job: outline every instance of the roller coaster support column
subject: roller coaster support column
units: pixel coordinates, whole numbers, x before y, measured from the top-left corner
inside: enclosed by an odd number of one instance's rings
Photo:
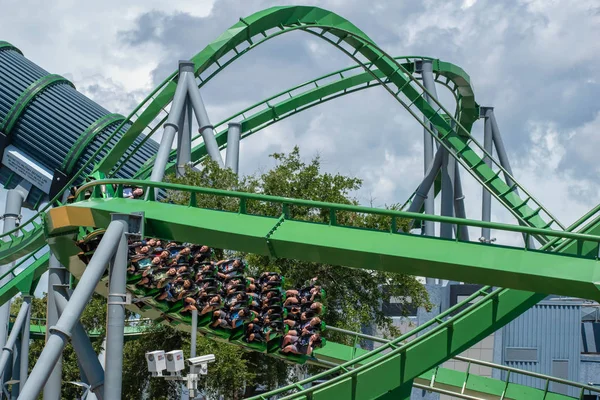
[[[464,195],[461,182],[459,166],[457,161],[455,161],[455,181],[454,194],[455,196],[454,205],[456,217],[465,219],[467,218],[465,206],[464,201]],[[468,226],[464,225],[460,225],[458,228],[458,233],[460,240],[469,241],[469,235]]]
[[[193,73],[188,75],[187,79],[188,89],[188,93],[199,127],[199,132],[202,136],[208,154],[222,169],[225,166],[220,153],[219,148],[214,135],[214,128],[211,124],[205,107],[194,77]]]
[[[12,360],[11,377],[11,381],[15,381],[17,383],[13,383],[11,387],[10,396],[11,400],[16,400],[18,399],[20,384],[20,362],[22,358],[21,349],[21,341],[19,337],[20,335],[20,331],[13,348]]]
[[[50,328],[58,322],[60,315],[56,306],[55,297],[55,288],[66,285],[68,281],[68,272],[64,266],[63,267],[53,253],[49,258],[48,281],[47,299],[46,342],[50,339]],[[45,384],[43,396],[43,400],[59,400],[61,397],[62,371],[62,355],[60,354],[55,364],[54,368],[49,378]]]
[[[124,233],[124,224],[120,221],[112,221],[108,227],[94,254],[56,325],[50,328],[50,334],[46,344],[31,373],[29,378],[21,391],[20,400],[35,400],[48,379],[68,340],[88,301],[94,292],[97,285],[105,272],[107,264],[111,260]]]
[[[122,224],[125,234],[122,235],[114,256],[111,261],[109,268],[109,287],[108,304],[107,327],[107,338],[105,380],[106,382],[105,393],[106,399],[121,399],[122,387],[122,376],[124,329],[126,294],[127,264],[128,258],[128,249],[126,233],[129,231],[126,215],[113,214],[113,223],[118,223]]]
[[[493,143],[497,153],[500,164],[508,173],[508,174],[513,175],[512,169],[508,158],[500,132],[498,127],[493,108],[488,108],[490,109],[489,116],[491,122],[492,136]],[[514,181],[505,173],[505,181],[508,186],[514,186]],[[533,238],[529,237],[529,248],[535,248]],[[517,188],[513,189],[518,196],[519,193]],[[520,226],[524,223],[519,222]],[[523,239],[526,240],[525,234]]]
[[[71,341],[79,362],[81,368],[85,377],[81,377],[90,385],[90,389],[95,395],[98,400],[102,400],[105,398],[104,393],[104,377],[105,373],[99,361],[85,330],[79,321],[74,325]],[[63,290],[56,294],[56,303],[58,310],[62,313],[67,306],[68,302],[67,290]]]
[[[492,155],[493,151],[492,142],[493,138],[491,117],[493,113],[493,108],[489,107],[481,108],[481,114],[484,118],[484,150]],[[482,221],[489,222],[491,221],[491,194],[484,186],[482,189]],[[488,243],[491,241],[490,228],[482,228],[480,241]],[[484,155],[483,160],[487,166],[492,167],[490,156]]]
[[[421,71],[424,87],[437,97],[435,93],[435,85],[433,77],[433,68],[431,60],[423,60],[417,63],[417,71]],[[424,172],[426,175],[434,158],[434,151],[433,138],[426,128],[424,131]],[[426,194],[425,205],[424,209],[425,213],[431,215],[435,214],[435,196],[434,189],[432,186]],[[428,236],[435,236],[435,226],[433,221],[424,221],[424,234]],[[425,98],[429,103],[429,98],[428,94],[425,94]],[[433,125],[430,125],[432,129],[434,129]]]
[[[192,111],[191,104],[189,101],[189,97],[186,96],[184,107],[181,116],[179,124],[177,147],[177,169],[176,167],[177,176],[181,176],[185,175],[185,167],[191,163],[191,138],[192,116]]]
[[[176,125],[180,122],[182,112],[184,109],[187,93],[187,85],[186,87],[187,76],[191,70],[193,75],[193,64],[184,61],[180,61],[179,66],[179,79],[169,114],[167,120],[164,125],[164,130],[160,145],[151,174],[150,181],[161,182],[163,179],[165,171],[175,134],[180,128]],[[155,188],[155,193],[158,191]]]
[[[29,304],[28,310],[24,324],[21,331],[21,347],[20,352],[21,356],[19,369],[20,367],[20,381],[19,386],[23,388],[23,386],[27,380],[28,375],[29,357],[30,326],[31,312],[31,308],[32,296],[29,294],[25,294],[23,297],[23,304]]]
[[[412,212],[418,213],[421,208],[426,200],[429,192],[430,188],[433,188],[433,184],[442,164],[443,154],[442,150],[438,150],[433,161],[429,167],[427,171],[423,180],[419,186],[417,190],[413,200],[410,205],[407,211]]]
[[[24,197],[21,191],[17,189],[7,190],[6,197],[5,213],[2,218],[3,220],[3,233],[6,233],[16,228],[21,217],[21,210],[24,199]],[[0,346],[4,346],[7,340],[9,319],[10,315],[10,302],[7,302],[0,306]],[[1,267],[0,268],[0,275],[5,274],[10,268],[10,263]],[[0,285],[5,285],[11,278],[7,276],[0,281]],[[0,370],[0,374],[4,371]]]
[[[227,148],[226,153],[226,167],[232,169],[235,174],[238,174],[239,166],[239,149],[241,134],[241,123],[237,122],[230,122],[228,125]]]
[[[13,349],[16,343],[22,327],[27,317],[29,310],[30,304],[24,302],[21,306],[18,314],[10,334],[7,341],[2,350],[2,354],[0,356],[0,371],[5,371],[7,365],[10,359],[13,352]]]

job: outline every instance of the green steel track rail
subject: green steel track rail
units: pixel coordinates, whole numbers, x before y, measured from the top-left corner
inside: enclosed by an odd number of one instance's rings
[[[410,342],[411,346],[399,345],[409,336],[399,338],[383,346],[374,353],[356,358],[343,365],[313,377],[310,381],[348,370],[344,379],[335,378],[324,385],[315,386],[320,392],[313,388],[313,398],[333,398],[338,395],[349,395],[349,398],[364,398],[365,392],[358,390],[362,383],[366,387],[369,382],[377,382],[383,394],[396,387],[409,383],[416,377],[453,356],[458,354],[500,327],[512,320],[542,299],[544,295],[508,289],[498,289],[492,292],[488,286],[474,295],[481,298],[477,303],[467,306],[461,303],[419,329],[424,329],[434,327],[430,333]],[[106,200],[93,199],[62,207],[63,211],[76,212],[77,205],[85,206],[102,202],[107,205],[113,203],[116,210],[120,212],[129,212],[135,209],[147,211],[146,204],[153,203],[144,201],[113,199]],[[170,237],[176,233],[178,240],[187,240],[185,236],[181,237],[179,230],[173,229],[174,224],[155,220],[151,213],[145,212],[149,220],[148,225],[157,230],[164,230]],[[570,244],[562,249],[565,254],[576,254],[581,248],[577,241],[585,238],[567,234]],[[156,203],[169,208],[168,216],[173,215],[175,206],[186,210],[186,219],[189,224],[196,225],[190,215],[199,209]],[[343,359],[344,355],[339,353],[343,348],[328,348],[330,344],[320,351],[336,353],[332,355],[322,354],[318,355],[326,360]],[[96,224],[95,220],[104,218],[106,224],[110,218],[101,216],[108,211],[95,209],[93,217],[88,219],[88,223]],[[365,360],[370,359],[380,352],[391,349],[393,351],[376,359],[372,363],[364,364]],[[244,224],[231,224],[222,217],[219,225],[223,227],[233,226],[243,230]],[[460,309],[464,309],[452,319],[444,320],[446,316]],[[594,224],[590,229],[590,233],[598,234],[598,224]],[[381,380],[373,378],[380,375],[389,378],[383,386]],[[100,181],[88,185],[81,190],[104,183]],[[194,232],[193,237],[197,240],[206,238]],[[534,228],[528,228],[515,226],[514,229],[527,231]],[[131,205],[131,210],[123,204],[124,201]],[[174,187],[168,184],[156,184],[165,187]],[[212,211],[222,216],[230,214]],[[132,185],[133,181],[119,181]],[[60,257],[64,252],[57,248]],[[60,210],[60,208],[52,210],[51,214]],[[166,214],[163,210],[161,218],[165,218]],[[202,218],[202,223],[207,223],[206,218]],[[473,224],[483,224],[474,220]],[[213,229],[211,237],[217,232]],[[311,201],[304,204],[314,205]],[[236,248],[227,244],[225,247]],[[187,190],[204,190],[188,188]],[[349,369],[353,366],[359,366],[354,369]],[[412,347],[420,343],[419,347]],[[352,353],[345,356],[352,357]]]
[[[148,235],[191,242],[201,242],[212,247],[230,249],[278,257],[372,269],[460,281],[502,286],[542,293],[574,296],[600,300],[600,292],[595,283],[600,282],[600,264],[598,260],[600,237],[582,234],[519,226],[348,205],[326,203],[163,183],[131,180],[98,180],[84,185],[77,191],[90,190],[96,193],[102,185],[122,184],[181,191],[194,195],[208,195],[238,199],[239,212],[233,213],[181,206],[153,201],[137,201],[97,198],[50,210],[46,223],[49,235],[64,233],[80,226],[107,227],[111,212],[144,211],[151,231]],[[550,253],[519,248],[395,233],[398,218],[418,219],[521,233],[527,236],[534,235],[575,240],[580,250],[577,256],[560,256]],[[385,231],[374,231],[345,226],[336,222],[338,215],[343,213],[370,214],[389,217],[389,225]],[[330,223],[326,225],[298,221],[288,218],[289,207],[299,207],[329,211]],[[247,212],[248,202],[270,203],[282,210],[280,216],[257,216]]]
[[[357,65],[333,72],[283,91],[249,107],[223,120],[215,125],[216,139],[221,149],[227,146],[226,140],[228,128],[226,123],[242,118],[242,138],[247,137],[273,124],[300,112],[342,96],[381,85],[367,72],[360,72],[364,69]],[[415,60],[429,59],[433,60],[434,78],[436,82],[448,88],[456,100],[456,109],[455,114],[462,124],[470,129],[479,113],[470,84],[470,78],[461,68],[453,64],[426,57],[406,56],[396,58],[409,71],[413,72]],[[141,142],[128,153],[112,171],[113,175],[130,159],[137,149],[158,130],[155,129],[143,138]],[[207,154],[203,142],[192,148],[192,159],[197,163]],[[151,157],[133,178],[146,178],[151,171],[155,157]],[[170,162],[167,167],[168,173],[173,171],[175,162]],[[383,78],[383,73],[375,68],[374,72],[379,78]],[[192,142],[197,141],[201,136],[197,135],[192,138]],[[176,153],[172,151],[169,157],[174,158]],[[156,127],[161,127],[166,117]]]
[[[99,118],[99,119],[91,124],[77,139],[70,150],[69,153],[61,165],[61,169],[68,175],[71,173],[77,162],[87,146],[95,137],[112,124],[125,120],[125,117],[119,114],[109,114]]]
[[[8,112],[4,120],[0,126],[0,131],[4,132],[9,138],[13,127],[18,121],[24,111],[36,97],[45,90],[54,85],[59,84],[67,84],[73,87],[75,86],[67,79],[59,75],[53,74],[49,74],[30,84],[21,94]]]
[[[480,144],[472,140],[467,130],[434,97],[432,106],[425,99],[426,89],[399,63],[378,47],[361,31],[345,19],[318,7],[275,7],[252,15],[236,24],[192,59],[196,67],[196,76],[205,71],[214,64],[220,66],[219,59],[232,51],[237,54],[224,63],[229,63],[254,46],[280,34],[296,30],[305,31],[331,43],[368,71],[372,72],[365,64],[371,61],[373,69],[378,68],[386,77],[386,82],[373,75],[424,127],[446,149],[468,170],[471,175],[492,193],[520,222],[530,226],[546,228],[556,225],[559,229],[565,229],[552,215],[490,156],[498,172],[489,167],[466,142],[474,143],[481,153],[488,155]],[[149,125],[162,112],[166,113],[165,108],[173,97],[176,85],[176,74],[172,74],[134,113],[141,112],[131,127],[121,138],[112,151],[97,167],[101,171],[108,173],[144,129],[151,131],[156,128]],[[249,42],[248,47],[241,52],[235,47]],[[502,173],[512,182],[510,186],[501,179]],[[518,189],[526,196],[523,200],[517,195]],[[536,237],[542,244],[548,240],[543,237]],[[260,42],[254,43],[254,36],[259,37]],[[420,118],[421,113],[425,116],[425,122]],[[435,130],[430,127],[430,123],[435,126]],[[549,222],[544,221],[544,215]]]
[[[0,41],[0,51],[4,51],[11,50],[15,51],[22,55],[24,55],[23,54],[20,49],[8,42],[4,41]]]
[[[35,255],[40,253],[43,248],[40,248],[25,257],[0,276],[0,282],[8,277],[9,281],[0,288],[0,304],[4,304],[19,293],[32,294],[39,279],[46,270],[49,262],[49,254],[47,251],[40,255]]]

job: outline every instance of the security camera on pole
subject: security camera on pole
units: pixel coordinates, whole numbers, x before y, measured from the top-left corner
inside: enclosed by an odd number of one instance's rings
[[[186,382],[190,398],[196,397],[198,393],[198,383],[200,375],[207,375],[208,370],[207,367],[208,363],[214,362],[216,357],[212,354],[187,359],[187,362],[191,370],[187,376],[182,376],[181,371],[185,369],[183,350],[176,350],[165,353],[164,351],[160,350],[146,353],[146,358],[148,370],[154,377],[163,377],[167,380],[180,381]],[[169,374],[162,375],[164,370]]]

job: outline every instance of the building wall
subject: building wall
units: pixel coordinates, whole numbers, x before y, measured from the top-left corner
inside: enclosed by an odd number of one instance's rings
[[[574,381],[579,381],[581,337],[581,305],[566,302],[546,301],[537,305],[530,310],[502,329],[502,364],[517,368]],[[542,389],[546,382],[536,378],[520,375],[512,375],[511,381],[521,384]],[[550,390],[556,392],[572,395],[579,395],[574,388],[568,388],[563,385],[551,384]],[[500,376],[505,380],[505,372]]]

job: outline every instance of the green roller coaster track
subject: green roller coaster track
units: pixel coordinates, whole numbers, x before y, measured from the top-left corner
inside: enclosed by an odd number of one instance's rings
[[[28,257],[7,273],[14,277],[0,289],[0,302],[5,302],[19,292],[28,292],[47,266],[48,255],[35,256],[47,242],[76,276],[85,268],[77,259],[73,239],[80,227],[106,228],[110,212],[144,211],[147,219],[146,232],[160,237],[204,242],[213,246],[270,255],[340,264],[358,268],[371,268],[511,287],[493,290],[488,286],[417,330],[432,329],[416,339],[406,342],[415,330],[370,352],[334,343],[316,351],[314,363],[334,367],[297,384],[280,388],[259,398],[282,394],[289,398],[350,398],[355,399],[405,397],[412,387],[443,385],[461,387],[463,391],[501,398],[531,398],[560,399],[569,397],[516,385],[435,367],[461,352],[526,311],[550,293],[598,298],[600,270],[596,267],[600,229],[597,208],[567,229],[491,157],[492,167],[481,159],[488,153],[470,135],[471,126],[480,113],[467,74],[455,65],[434,60],[435,81],[448,87],[456,99],[456,110],[452,114],[431,96],[432,104],[425,101],[426,89],[413,75],[414,60],[424,57],[390,57],[356,26],[339,16],[317,7],[274,7],[243,18],[193,58],[199,88],[233,62],[260,44],[285,33],[298,30],[320,37],[350,57],[358,65],[316,79],[276,95],[217,124],[218,128],[233,120],[241,120],[244,138],[272,124],[334,98],[374,86],[383,87],[480,183],[525,226],[514,226],[340,205],[163,184],[137,180],[101,180],[88,184],[81,190],[109,183],[137,185],[240,198],[238,212],[219,212],[196,207],[170,206],[157,202],[95,197],[60,207],[59,194],[25,224],[0,238],[9,240],[0,244],[0,263]],[[124,165],[139,147],[132,144],[141,133],[147,141],[169,115],[166,110],[173,97],[178,77],[176,71],[152,92],[105,140],[107,145],[126,124],[132,125],[94,170],[109,177]],[[544,244],[539,251],[411,236],[396,233],[394,219],[406,217],[524,233]],[[367,231],[337,224],[337,213],[380,213],[390,218],[388,231]],[[285,208],[291,205],[327,209],[331,212],[330,225],[318,225],[289,219]],[[281,203],[281,216],[259,216],[248,213],[248,204],[255,200]],[[86,167],[100,154],[100,148],[71,178],[67,188],[81,178]],[[203,143],[193,148],[193,160],[197,163],[207,155]],[[215,137],[221,149],[226,146],[227,129],[220,129]],[[136,178],[146,178],[152,166],[152,158],[137,172]],[[306,388],[318,379],[328,379],[325,383]],[[15,48],[5,43],[4,49]]]

